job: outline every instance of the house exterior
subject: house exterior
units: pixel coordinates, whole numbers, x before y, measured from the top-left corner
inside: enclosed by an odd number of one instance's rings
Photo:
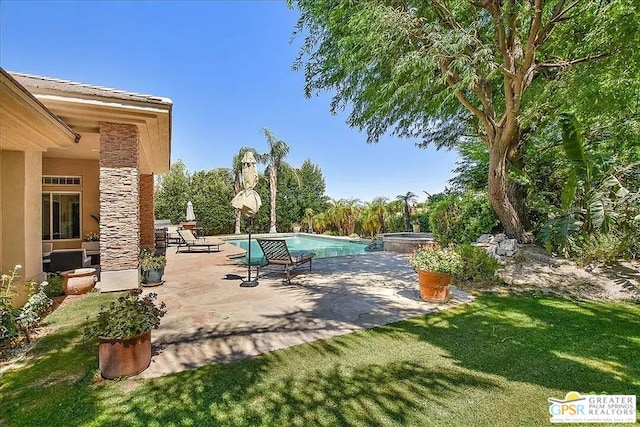
[[[42,242],[52,242],[54,249],[79,248],[83,237],[89,233],[100,233],[100,290],[109,291],[138,287],[138,255],[140,247],[151,247],[154,243],[154,174],[168,172],[170,163],[172,103],[171,99],[39,76],[7,72],[0,67],[0,272],[7,273],[17,264],[24,266],[20,273],[26,280],[43,280]]]

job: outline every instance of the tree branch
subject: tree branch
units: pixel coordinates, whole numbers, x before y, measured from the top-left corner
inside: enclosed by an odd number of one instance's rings
[[[450,74],[449,74],[444,66],[440,63],[440,68],[446,79],[447,85],[454,90],[454,94],[460,103],[483,123],[488,140],[484,140],[487,144],[493,139],[492,136],[495,132],[493,127],[483,111],[472,104],[464,95],[460,90],[455,88],[456,83]],[[480,131],[478,134],[481,136]]]
[[[555,62],[539,63],[536,67],[545,68],[567,68],[576,64],[604,58],[611,55],[610,51],[605,53],[603,53],[596,55],[594,55],[573,60],[567,60],[559,62]]]
[[[557,22],[563,19],[564,16],[572,9],[579,4],[581,0],[576,0],[564,9],[563,8],[566,0],[560,0],[556,5],[549,20],[540,33],[540,37],[541,41],[545,41],[550,32]]]

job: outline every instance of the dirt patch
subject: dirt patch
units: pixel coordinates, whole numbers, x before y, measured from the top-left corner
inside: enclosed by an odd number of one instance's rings
[[[592,266],[582,267],[573,262],[568,260],[550,256],[541,248],[533,246],[526,246],[521,249],[521,255],[505,262],[499,273],[505,284],[502,288],[525,291],[540,291],[544,293],[555,294],[573,298],[596,300],[622,300],[640,303],[640,265],[637,261],[623,262],[613,266]]]

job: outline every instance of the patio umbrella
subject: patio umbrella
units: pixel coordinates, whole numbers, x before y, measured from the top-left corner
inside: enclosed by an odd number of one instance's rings
[[[261,200],[259,195],[254,189],[257,184],[258,178],[258,174],[255,165],[256,165],[256,161],[252,152],[250,150],[244,154],[242,161],[242,181],[244,189],[237,194],[232,201],[232,204],[234,208],[238,209],[248,217],[253,218],[261,206]]]
[[[191,222],[196,220],[195,214],[194,213],[193,206],[191,201],[188,201],[187,206],[186,217],[186,221]]]
[[[251,236],[253,224],[253,218],[261,206],[261,200],[259,194],[254,190],[258,180],[258,174],[255,166],[256,162],[254,155],[251,151],[247,151],[244,155],[242,161],[242,179],[244,190],[240,191],[234,198],[231,203],[234,208],[238,209],[248,217],[249,226],[248,229],[248,275],[247,280],[240,284],[241,287],[254,287],[258,285],[258,280],[251,280]]]

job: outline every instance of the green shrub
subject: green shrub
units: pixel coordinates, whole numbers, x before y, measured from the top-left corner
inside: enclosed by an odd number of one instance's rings
[[[58,275],[55,275],[47,280],[48,284],[44,289],[44,293],[45,293],[47,297],[51,298],[64,295],[64,280],[62,276]]]
[[[462,265],[462,261],[458,253],[447,248],[443,249],[437,246],[427,245],[418,249],[410,256],[409,261],[410,266],[416,271],[421,270],[451,275],[455,275],[460,272]]]
[[[455,277],[457,283],[461,283],[477,285],[489,285],[498,284],[500,280],[496,273],[499,267],[498,260],[486,252],[486,250],[480,247],[465,244],[457,246],[455,250],[459,255],[462,261],[462,269]]]
[[[19,331],[18,325],[16,319],[19,315],[19,310],[14,308],[11,302],[11,298],[15,294],[14,283],[15,279],[19,277],[17,273],[21,267],[20,265],[16,265],[10,274],[2,274],[0,285],[0,339],[6,339],[11,338],[17,335]]]
[[[569,246],[574,259],[582,265],[593,264],[612,264],[626,252],[628,248],[628,241],[620,239],[612,233],[600,234],[582,235],[570,242]]]
[[[39,287],[38,292],[32,294],[20,311],[20,316],[24,325],[28,328],[31,329],[37,325],[40,320],[40,316],[47,311],[47,310],[54,302],[46,295],[45,290],[47,286],[47,282],[43,282]]]
[[[387,220],[385,226],[385,232],[390,233],[404,232],[404,223],[402,215],[398,215],[396,216],[390,216]]]
[[[442,245],[447,245],[451,243],[461,244],[474,242],[482,233],[490,233],[499,222],[488,200],[486,194],[469,192],[464,194],[461,199],[456,195],[451,195],[436,203],[431,212],[429,221],[431,230],[438,242]]]
[[[435,204],[431,211],[429,222],[430,222],[430,228],[435,238],[441,245],[445,246],[455,241],[461,230],[462,224],[462,213],[460,207],[457,202],[457,196],[451,195]]]
[[[34,292],[35,282],[28,283],[28,288],[29,298],[25,305],[20,309],[14,308],[11,302],[11,298],[15,293],[15,280],[20,276],[16,273],[23,267],[16,265],[10,274],[2,274],[0,289],[0,339],[10,339],[18,336],[20,331],[19,322],[28,329],[35,327],[39,321],[41,316],[53,303],[51,299],[46,295],[44,290],[47,286],[47,281],[40,284],[37,292]]]
[[[88,339],[102,337],[113,339],[124,339],[133,337],[159,327],[160,321],[166,312],[166,306],[164,302],[156,305],[157,294],[152,293],[141,296],[142,289],[134,289],[125,296],[120,297],[108,305],[102,305],[94,321],[90,322],[84,329],[84,336]]]
[[[429,220],[430,216],[428,212],[424,212],[424,213],[415,214],[412,218],[412,222],[417,222],[420,226],[420,231],[423,232],[429,232],[431,229],[429,222]]]

